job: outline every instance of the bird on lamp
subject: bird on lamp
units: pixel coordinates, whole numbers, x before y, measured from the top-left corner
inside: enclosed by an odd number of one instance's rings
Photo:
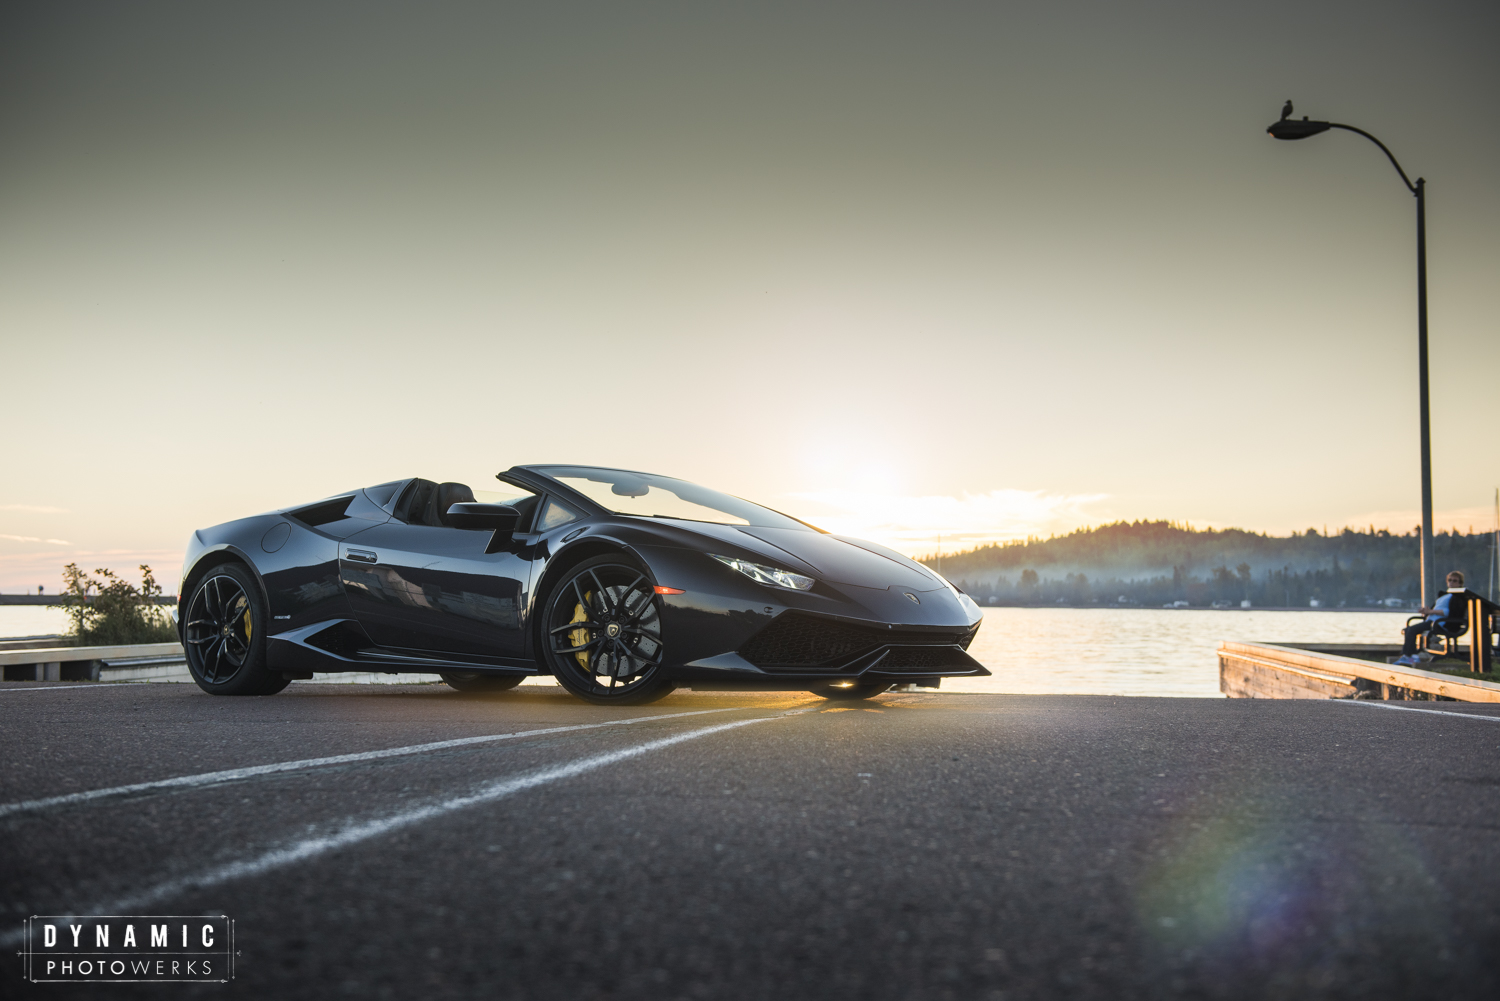
[[[1281,114],[1281,120],[1285,121],[1293,114],[1293,103],[1289,98],[1284,105]]]

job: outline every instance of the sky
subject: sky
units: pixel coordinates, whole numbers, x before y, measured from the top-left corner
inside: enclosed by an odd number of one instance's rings
[[[510,464],[561,462],[648,470],[695,480],[914,554],[1140,518],[1272,532],[1374,525],[1406,531],[1418,520],[1415,202],[1377,148],[1350,132],[1279,143],[1263,132],[1289,97],[1303,113],[1375,133],[1427,187],[1436,527],[1492,528],[1500,367],[1499,6],[1481,3],[545,3],[7,3],[0,11],[0,315],[6,431],[0,453],[0,592],[56,588],[63,562],[128,570],[145,561],[171,582],[193,529],[407,475],[481,485]]]

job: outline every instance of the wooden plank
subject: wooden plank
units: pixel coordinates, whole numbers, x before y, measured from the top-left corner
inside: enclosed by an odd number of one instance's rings
[[[1220,690],[1231,697],[1245,698],[1314,699],[1346,698],[1357,692],[1352,679],[1300,670],[1290,670],[1279,666],[1245,660],[1237,657],[1220,656]]]
[[[1268,699],[1310,699],[1325,700],[1347,695],[1350,690],[1343,692],[1320,690],[1282,682],[1274,676],[1274,672],[1257,668],[1236,678],[1232,671],[1225,674],[1223,689],[1229,697]]]
[[[1220,645],[1221,664],[1226,656],[1278,667],[1292,668],[1338,676],[1348,676],[1463,701],[1500,703],[1500,684],[1395,665],[1386,665],[1330,654],[1320,654],[1279,645],[1242,643],[1226,641]]]
[[[1491,632],[1489,614],[1492,606],[1477,594],[1472,596],[1469,604],[1470,668],[1471,672],[1488,673],[1492,668],[1492,655],[1490,647]]]
[[[175,642],[148,644],[132,644],[105,646],[55,647],[0,651],[0,667],[18,665],[44,663],[60,663],[95,660],[174,655],[183,655],[183,649],[181,643]]]
[[[1247,664],[1251,664],[1289,674],[1298,675],[1324,682],[1349,685],[1353,682],[1354,675],[1313,670],[1309,668],[1281,663],[1275,661],[1242,654],[1225,654],[1221,652],[1221,662],[1227,657]]]

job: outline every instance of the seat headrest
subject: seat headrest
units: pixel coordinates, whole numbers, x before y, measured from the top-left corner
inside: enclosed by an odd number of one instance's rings
[[[470,487],[464,484],[452,482],[443,482],[433,492],[429,510],[425,520],[431,526],[448,526],[447,510],[454,503],[471,503],[476,500]]]

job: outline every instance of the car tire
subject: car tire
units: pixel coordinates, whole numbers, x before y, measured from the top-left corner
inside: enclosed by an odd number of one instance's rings
[[[842,687],[833,683],[818,686],[809,690],[812,694],[833,701],[864,700],[884,693],[892,687],[891,683],[857,682]]]
[[[559,684],[578,698],[597,705],[643,705],[670,695],[677,685],[665,676],[660,604],[649,572],[622,554],[597,556],[568,569],[547,595],[537,642],[538,651]]]
[[[504,675],[473,671],[445,672],[439,674],[444,683],[457,691],[469,694],[492,694],[511,690],[518,686],[525,677],[521,675]]]
[[[212,568],[195,584],[181,617],[184,652],[191,676],[202,690],[212,695],[251,696],[276,694],[287,686],[291,680],[266,668],[266,607],[255,578],[241,564],[229,563]]]

